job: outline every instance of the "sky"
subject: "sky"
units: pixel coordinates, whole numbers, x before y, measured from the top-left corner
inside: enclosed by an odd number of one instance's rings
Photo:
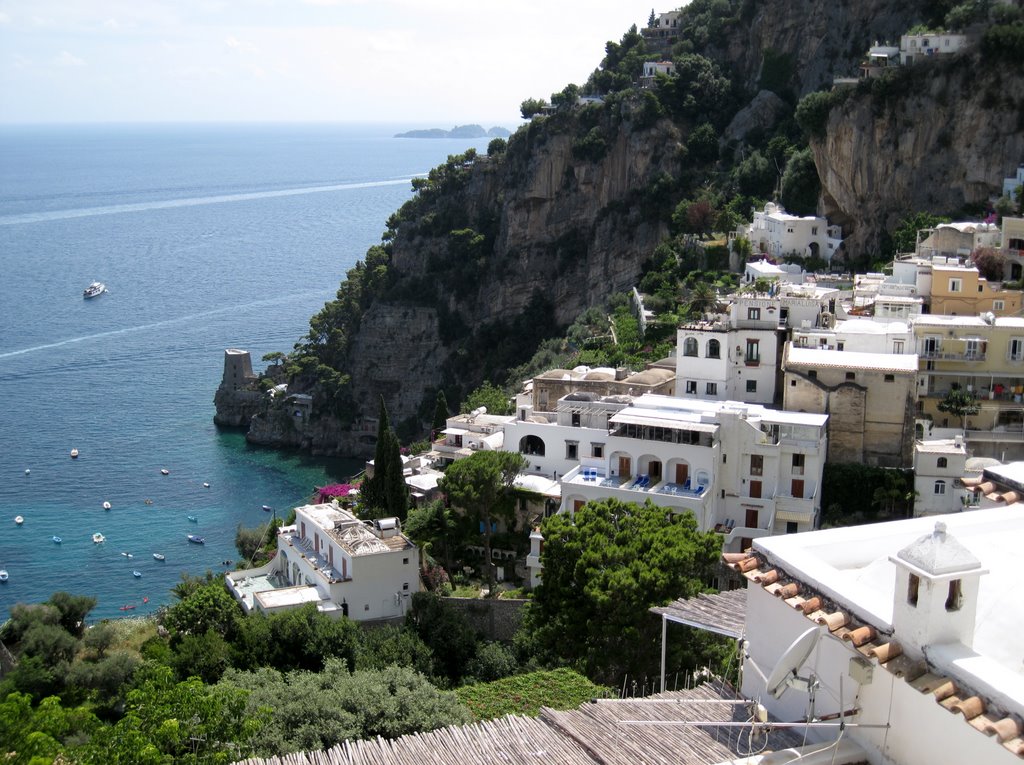
[[[572,81],[580,85],[603,58],[605,41],[618,40],[631,24],[645,25],[652,7],[630,0],[199,0],[0,0],[0,123],[200,121],[330,121],[399,122],[440,128],[465,123],[513,126],[520,122],[519,105],[526,97],[548,98]]]

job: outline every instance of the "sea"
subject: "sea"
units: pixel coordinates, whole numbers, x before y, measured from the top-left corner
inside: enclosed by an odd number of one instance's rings
[[[249,446],[242,432],[213,426],[213,396],[221,378],[225,348],[248,349],[258,369],[264,353],[289,352],[308,330],[310,317],[335,296],[341,278],[383,233],[386,219],[411,195],[411,179],[471,146],[485,152],[487,139],[397,139],[395,133],[422,125],[368,124],[167,124],[161,125],[0,126],[0,566],[10,577],[0,585],[0,621],[17,602],[41,602],[58,590],[97,598],[91,620],[145,615],[174,600],[170,590],[184,574],[221,573],[242,566],[233,543],[238,525],[252,527],[307,501],[316,486],[347,479],[361,469],[359,462]],[[106,283],[107,293],[86,301],[82,290],[95,280]],[[188,534],[203,536],[204,545],[189,543]]]

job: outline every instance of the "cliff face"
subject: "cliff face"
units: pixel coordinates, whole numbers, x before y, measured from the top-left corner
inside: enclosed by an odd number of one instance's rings
[[[909,212],[922,211],[943,214],[985,204],[990,197],[1001,194],[1001,179],[1012,171],[1024,155],[1024,72],[1018,67],[1001,70],[985,65],[976,54],[948,62],[925,62],[897,84],[902,91],[889,96],[857,92],[830,114],[825,139],[811,142],[823,189],[823,205],[826,215],[844,226],[849,252],[879,252],[883,232]]]

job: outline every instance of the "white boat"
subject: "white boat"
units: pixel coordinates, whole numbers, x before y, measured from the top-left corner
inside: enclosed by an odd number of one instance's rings
[[[110,502],[108,501],[104,501],[102,505],[103,509],[106,510],[110,510],[112,506]]]
[[[160,472],[161,474],[167,476],[165,475],[169,475],[169,470],[165,468],[164,468],[160,470]]]
[[[133,554],[129,552],[121,552],[121,555],[129,559],[133,558]]]
[[[24,518],[20,515],[16,516],[15,515],[14,521],[16,525],[22,525],[24,521]]]
[[[142,573],[137,570],[133,570],[133,576],[137,578],[141,578],[142,577]]]
[[[165,555],[164,555],[160,553],[153,553],[153,558],[158,561],[165,561]]]
[[[77,448],[72,448],[70,452],[70,457],[73,459],[77,459],[79,455],[79,452]]]
[[[210,486],[211,485],[207,482],[204,482],[203,485],[204,488],[209,488]]]
[[[105,541],[105,536],[101,533],[97,532],[92,535],[92,541],[97,544],[101,543]]]
[[[83,292],[83,297],[86,299],[97,297],[107,291],[106,285],[101,282],[93,281]]]
[[[54,535],[51,540],[56,544],[61,544],[63,539],[59,536]]]
[[[0,583],[8,581],[9,577],[8,572],[4,569],[0,569]]]

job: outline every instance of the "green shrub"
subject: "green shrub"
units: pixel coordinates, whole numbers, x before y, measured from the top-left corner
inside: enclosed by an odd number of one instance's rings
[[[551,671],[542,671],[509,677],[493,682],[464,686],[455,691],[458,698],[470,711],[476,720],[487,720],[510,714],[536,716],[542,706],[557,709],[573,709],[595,697],[608,698],[611,690],[595,684],[575,671],[565,668]]]

